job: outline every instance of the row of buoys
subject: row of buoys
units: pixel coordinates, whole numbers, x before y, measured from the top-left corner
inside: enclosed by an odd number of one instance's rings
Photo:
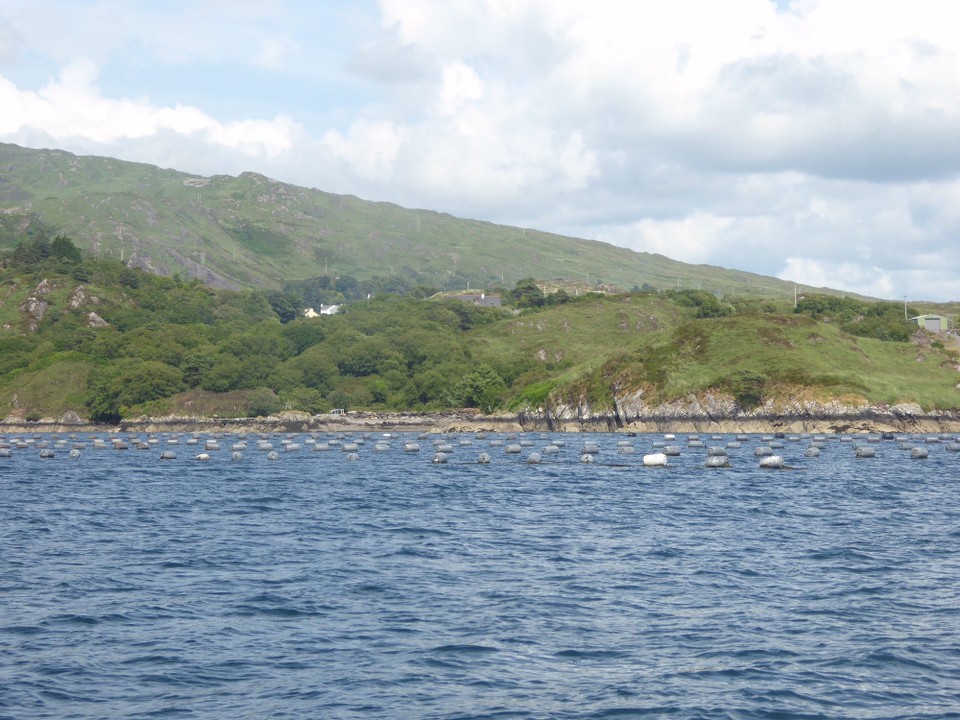
[[[882,436],[855,437],[814,435],[804,457],[816,458],[828,444],[828,439],[852,444],[856,458],[872,458],[877,456],[875,446],[883,440],[896,440],[900,449],[909,451],[911,459],[929,458],[929,451],[920,445],[943,443],[947,452],[960,452],[960,440],[955,436],[915,436],[911,439],[887,433]],[[368,434],[358,438],[342,436],[324,442],[312,437],[303,441],[303,445],[313,446],[315,450],[340,449],[349,460],[359,460],[358,451],[365,441],[372,439],[374,452],[385,452],[392,449],[386,433],[379,439]],[[726,442],[726,447],[716,444],[707,445],[699,436],[690,435],[687,440],[689,448],[706,448],[707,456],[706,467],[730,467],[728,449],[738,448],[751,437],[742,434]],[[38,447],[42,458],[55,457],[55,449],[64,449],[70,445],[66,439],[56,439],[54,443],[44,434],[9,442],[0,437],[0,457],[11,457],[11,442],[16,449]],[[793,435],[785,437],[779,433],[760,437],[764,444],[754,449],[762,467],[784,467],[783,458],[775,451],[784,446],[780,439],[790,442],[800,442],[803,438]],[[146,449],[160,445],[162,438],[129,436],[109,439],[92,438],[93,449],[113,448],[117,450]],[[666,457],[680,456],[682,448],[676,442],[676,436],[669,433],[651,443],[657,452],[644,455],[644,466],[666,466]],[[511,433],[506,435],[507,444],[500,437],[489,440],[490,447],[503,447],[506,454],[519,454],[535,445],[534,440]],[[542,434],[538,438],[550,443],[526,456],[527,464],[540,464],[547,456],[559,453],[565,442]],[[455,441],[443,438],[432,441],[440,463],[451,457],[455,447],[462,448],[473,446],[474,441],[466,437]],[[220,438],[203,438],[195,435],[184,440],[187,445],[203,445],[204,451],[195,456],[199,460],[208,460],[221,449]],[[596,440],[586,440],[582,444],[581,462],[592,462],[604,450]],[[634,455],[637,451],[630,439],[618,439],[615,450],[621,455]],[[268,459],[279,459],[270,438],[262,436],[256,441],[258,450],[269,450]],[[300,437],[292,435],[280,440],[283,450],[289,452],[301,450]],[[232,460],[241,460],[248,443],[245,438],[230,445]],[[81,450],[87,447],[87,442],[75,442],[69,457],[78,458]],[[420,444],[408,440],[403,446],[403,452],[420,452]],[[177,455],[170,449],[161,454],[160,460],[173,460]],[[168,437],[167,444],[175,445],[184,438]],[[710,436],[711,443],[725,441],[725,436]],[[487,434],[476,434],[475,439],[488,439]],[[764,461],[768,456],[779,460]],[[429,435],[423,434],[418,437],[426,439]]]

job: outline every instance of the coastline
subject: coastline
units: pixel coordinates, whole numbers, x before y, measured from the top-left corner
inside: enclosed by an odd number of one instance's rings
[[[859,412],[844,412],[825,414],[797,414],[747,413],[724,416],[682,413],[625,418],[616,413],[557,418],[549,412],[527,412],[487,415],[471,410],[413,413],[352,412],[339,415],[311,415],[293,412],[267,417],[248,418],[190,417],[142,417],[108,425],[93,423],[72,414],[59,419],[45,418],[34,422],[10,417],[0,420],[0,434],[53,433],[57,434],[86,433],[122,434],[159,433],[243,434],[250,433],[350,433],[393,432],[437,434],[483,432],[499,433],[550,432],[574,433],[587,432],[723,434],[875,434],[879,433],[960,434],[960,412],[906,413],[873,408]]]

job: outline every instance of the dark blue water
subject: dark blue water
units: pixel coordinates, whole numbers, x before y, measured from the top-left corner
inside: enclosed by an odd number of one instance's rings
[[[529,451],[547,446],[546,438],[529,435],[536,445],[515,456],[472,436],[442,438],[455,446],[448,465],[432,464],[429,439],[419,454],[403,453],[401,437],[377,453],[370,438],[351,463],[340,450],[283,452],[271,462],[251,435],[242,461],[230,461],[230,436],[206,463],[193,459],[202,446],[156,444],[145,450],[93,449],[91,436],[78,460],[67,457],[72,439],[49,460],[38,457],[44,436],[0,462],[0,718],[29,718],[939,718],[960,716],[960,454],[931,443],[929,460],[914,460],[894,442],[875,443],[877,458],[855,459],[852,444],[830,439],[820,458],[804,458],[809,437],[778,450],[795,470],[760,471],[753,453],[758,437],[731,451],[731,470],[704,469],[706,449],[685,447],[667,468],[644,469],[640,458],[659,437],[632,437],[637,455],[617,455],[620,435],[562,436],[568,445],[536,466],[523,463]],[[601,446],[594,465],[579,462],[584,439]],[[493,456],[489,466],[472,462],[483,449]],[[164,449],[176,450],[177,460],[159,461]]]

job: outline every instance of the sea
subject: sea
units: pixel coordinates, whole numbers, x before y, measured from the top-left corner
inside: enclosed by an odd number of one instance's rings
[[[5,435],[0,442],[0,719],[52,718],[366,718],[489,719],[672,718],[695,719],[960,718],[960,445],[950,436],[718,436],[595,434],[358,434]],[[767,448],[784,459],[783,469],[760,469],[757,448]],[[665,467],[643,467],[643,456],[671,450]],[[723,448],[731,467],[707,468],[707,456]]]

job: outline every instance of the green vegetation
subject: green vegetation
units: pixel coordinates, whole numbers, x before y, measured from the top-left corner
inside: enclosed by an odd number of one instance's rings
[[[454,217],[443,213],[411,209],[285,184],[254,173],[206,178],[104,157],[79,157],[59,150],[35,150],[0,143],[0,166],[4,167],[0,200],[0,249],[12,249],[22,238],[23,226],[69,235],[80,249],[92,257],[114,260],[227,288],[256,287],[299,294],[308,306],[354,300],[386,292],[408,293],[422,285],[421,296],[470,287],[514,286],[520,279],[540,278],[541,300],[562,304],[570,288],[554,294],[550,279],[578,280],[581,294],[607,285],[650,290],[697,287],[710,294],[754,299],[793,299],[794,285],[783,280],[717,267],[681,263],[656,254],[639,253],[604,243]],[[518,290],[533,307],[539,306],[536,285]]]
[[[903,306],[813,295],[791,305],[685,290],[579,294],[527,277],[501,293],[507,307],[487,308],[437,296],[424,300],[425,288],[403,283],[367,298],[364,282],[318,279],[283,291],[216,290],[195,280],[152,275],[116,262],[84,256],[69,237],[27,234],[4,256],[0,280],[0,402],[3,414],[29,418],[57,416],[69,411],[107,423],[147,414],[259,416],[289,409],[317,413],[331,409],[432,410],[474,406],[485,411],[587,404],[595,411],[613,408],[615,394],[641,391],[650,405],[707,393],[729,395],[746,411],[773,399],[884,403],[915,402],[928,409],[958,407],[958,356],[946,343],[903,321]],[[306,319],[299,313],[311,288],[355,296],[337,315]]]

